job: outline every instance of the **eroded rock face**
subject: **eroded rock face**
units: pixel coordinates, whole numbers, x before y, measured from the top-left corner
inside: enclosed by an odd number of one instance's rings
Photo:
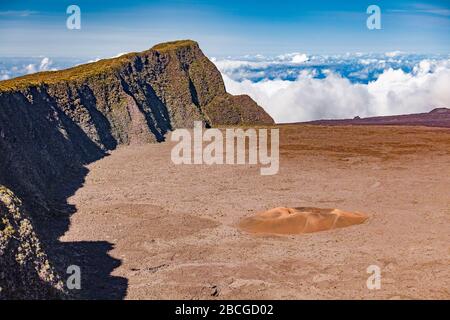
[[[215,66],[202,52],[196,42],[188,40],[160,44],[144,52],[127,54],[114,59],[108,59],[55,72],[43,72],[0,82],[0,183],[11,188],[23,199],[33,198],[33,202],[41,204],[41,208],[58,200],[52,199],[60,183],[61,177],[85,164],[96,160],[120,144],[138,144],[150,142],[163,141],[166,133],[176,128],[193,127],[194,121],[204,121],[210,125],[273,124],[273,119],[248,96],[233,96],[227,93],[220,73]]]
[[[7,186],[24,201],[27,210],[34,217],[50,219],[54,215],[58,215],[62,225],[68,225],[68,216],[74,209],[67,205],[66,201],[83,183],[87,170],[84,165],[99,159],[121,144],[137,144],[163,141],[166,133],[177,128],[192,127],[195,121],[203,121],[210,125],[259,124],[273,124],[273,120],[249,97],[241,96],[235,97],[227,93],[220,73],[214,65],[202,52],[196,42],[188,40],[161,44],[141,53],[130,53],[114,59],[107,59],[57,72],[43,72],[0,82],[0,186]],[[41,248],[30,220],[24,214],[21,203],[10,190],[0,187],[0,274],[1,298],[55,298],[61,291],[61,283]],[[64,230],[54,230],[47,226],[52,241],[58,238]]]
[[[230,94],[226,94],[224,95],[220,95],[214,98],[209,104],[204,107],[204,111],[207,117],[209,123],[213,126],[223,124],[250,124],[271,124],[273,121],[271,117],[266,113],[261,111],[260,107],[256,103],[256,102],[247,95],[242,95],[234,96]]]
[[[328,230],[345,227],[365,222],[369,218],[366,214],[355,212],[347,212],[336,209],[326,209],[302,207],[300,208],[291,208],[279,207],[263,212],[259,213],[252,217],[245,218],[240,222],[239,227],[244,231],[251,233],[280,234],[296,234],[309,233]]]
[[[22,204],[20,200],[8,189],[0,185],[0,299],[37,299],[60,298],[64,297],[63,285],[53,268],[41,246],[41,244],[34,231],[31,221],[23,211]]]

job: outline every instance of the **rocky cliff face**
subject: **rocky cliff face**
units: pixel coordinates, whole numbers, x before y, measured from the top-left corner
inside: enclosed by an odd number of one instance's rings
[[[118,144],[132,144],[162,141],[167,131],[182,127],[192,127],[193,121],[201,120],[211,126],[241,124],[273,124],[272,118],[248,96],[233,96],[227,93],[219,71],[203,54],[196,42],[187,40],[161,44],[141,53],[130,53],[114,59],[107,59],[61,71],[40,73],[0,82],[0,183],[11,187],[23,197],[33,196],[35,202],[45,206],[53,200],[55,182],[67,174],[67,170],[99,158],[108,150],[114,149]]]
[[[54,270],[46,255],[42,249],[41,244],[34,231],[31,221],[25,213],[21,202],[11,191],[0,185],[0,299],[30,299],[61,298],[65,295],[62,282]]]
[[[203,54],[197,43],[188,40],[160,44],[147,51],[127,54],[114,59],[108,59],[56,72],[44,72],[0,82],[0,288],[0,298],[33,298],[54,297],[60,290],[60,285],[41,248],[30,222],[22,211],[28,210],[33,217],[40,221],[44,220],[44,229],[40,226],[50,243],[59,237],[64,228],[56,232],[49,225],[48,219],[57,216],[68,224],[67,207],[66,200],[83,182],[86,171],[84,165],[100,158],[121,144],[135,144],[163,141],[167,131],[182,127],[192,127],[195,120],[202,120],[209,126],[243,124],[273,124],[272,118],[248,96],[233,96],[227,93],[219,71]],[[9,189],[22,198],[27,209],[22,209],[20,202]]]

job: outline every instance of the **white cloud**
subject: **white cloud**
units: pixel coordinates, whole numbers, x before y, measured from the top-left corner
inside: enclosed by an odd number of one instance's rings
[[[98,58],[92,59],[87,61],[86,63],[91,63],[96,62],[102,59],[100,58],[96,57]],[[76,65],[81,65],[85,63],[84,61],[83,63],[78,64]]]
[[[41,71],[53,71],[66,68],[71,67],[82,61],[81,59],[67,58],[59,58],[51,59],[48,57],[42,56],[37,57],[8,57],[0,59],[0,80],[5,79],[5,75],[8,75],[9,79],[29,74],[35,73]]]
[[[314,120],[314,119],[351,118],[358,115],[362,117],[380,115],[404,114],[430,111],[432,108],[440,106],[450,107],[450,91],[447,86],[450,81],[450,60],[438,61],[422,60],[410,74],[400,70],[386,69],[376,80],[365,84],[353,83],[331,71],[324,79],[317,79],[308,74],[301,74],[295,81],[281,80],[267,80],[256,82],[245,80],[241,82],[235,81],[225,74],[223,76],[228,91],[233,94],[248,94],[256,101],[278,122],[292,122]]]
[[[36,65],[34,64],[29,64],[26,66],[25,67],[26,74],[29,74],[37,72]]]
[[[272,63],[260,61],[233,60],[229,60],[227,59],[225,60],[213,60],[219,70],[226,71],[232,71],[243,67],[250,68],[262,68],[267,67]]]
[[[230,71],[235,71],[240,68],[267,68],[271,66],[286,66],[300,64],[311,60],[306,53],[289,53],[287,54],[280,55],[274,58],[264,56],[259,54],[254,56],[249,56],[243,57],[239,59],[218,59],[214,57],[210,59],[217,67],[220,70],[224,72]]]
[[[308,56],[305,54],[295,54],[292,58],[291,62],[294,63],[303,63],[309,60]]]
[[[0,16],[19,17],[27,17],[31,15],[37,14],[39,12],[27,10],[9,10],[7,11],[0,11]]]
[[[279,60],[274,63],[278,63],[282,62],[284,63],[288,62],[296,64],[301,63],[303,63],[309,60],[308,54],[295,52],[294,53],[290,53],[277,56],[275,60]]]
[[[44,57],[41,62],[39,68],[40,71],[45,71],[49,70],[49,68],[52,63],[52,62],[48,57]]]
[[[58,69],[54,68],[50,68],[53,63],[51,59],[47,57],[44,57],[39,64],[39,67],[37,67],[37,64],[31,63],[33,64],[29,64],[24,67],[24,70],[26,74],[30,74],[35,73],[39,71],[47,71],[51,70],[54,71]]]
[[[385,55],[390,58],[396,57],[402,54],[402,52],[400,51],[393,51],[389,52],[386,52]]]
[[[116,54],[117,55],[110,57],[112,58],[116,58],[126,54],[128,54],[128,52],[123,52]]]

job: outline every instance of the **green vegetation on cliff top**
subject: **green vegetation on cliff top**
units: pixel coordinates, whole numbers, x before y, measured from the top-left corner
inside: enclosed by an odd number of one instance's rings
[[[58,71],[50,71],[40,72],[15,78],[8,80],[0,81],[0,92],[24,89],[28,87],[46,84],[51,84],[83,80],[89,77],[102,74],[108,71],[112,71],[120,69],[121,66],[132,61],[134,57],[149,51],[155,51],[163,53],[179,49],[179,48],[192,46],[198,44],[194,41],[190,40],[181,40],[157,44],[147,51],[139,53],[134,52],[122,55],[116,58],[103,59],[96,62],[89,63]]]
[[[180,41],[176,41],[161,43],[156,45],[151,48],[150,50],[155,50],[159,52],[163,52],[167,51],[174,50],[184,47],[194,46],[198,44],[194,41],[190,40],[178,40]]]

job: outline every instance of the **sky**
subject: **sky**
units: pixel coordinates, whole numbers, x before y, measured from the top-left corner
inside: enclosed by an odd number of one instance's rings
[[[221,72],[228,92],[235,94],[248,94],[272,116],[277,123],[297,122],[321,119],[334,119],[405,114],[428,112],[438,107],[450,107],[450,55],[421,55],[398,52],[387,52],[383,54],[373,54],[311,55],[296,53],[273,57],[258,57],[242,59],[219,59],[213,60]]]
[[[201,48],[221,72],[227,91],[233,94],[248,94],[279,123],[306,121],[320,119],[333,119],[427,112],[438,107],[450,107],[450,40],[450,0],[345,0],[282,1],[242,0],[165,0],[161,1],[125,0],[118,1],[110,0],[0,0],[0,81],[35,72],[59,70],[79,64],[117,56],[124,53],[145,50],[160,42],[182,39],[198,40]],[[367,7],[375,4],[381,9],[381,30],[367,29]],[[69,30],[65,24],[69,16],[66,11],[70,5],[77,5],[81,11],[81,30]]]
[[[250,54],[274,55],[289,52],[302,52],[322,54],[353,52],[379,52],[400,51],[414,53],[450,53],[450,0],[415,1],[397,0],[348,0],[344,1],[328,0],[305,1],[297,0],[270,1],[252,0],[241,1],[229,0],[166,0],[162,1],[124,0],[119,1],[91,0],[13,0],[0,0],[0,57],[25,57],[40,56],[63,57],[109,57],[124,52],[145,50],[157,43],[178,39],[192,39],[198,41],[204,52],[209,56],[223,57]],[[381,8],[381,30],[370,30],[366,27],[367,7],[374,4]],[[81,30],[68,30],[65,22],[69,16],[66,12],[67,7],[74,4],[81,8]]]

